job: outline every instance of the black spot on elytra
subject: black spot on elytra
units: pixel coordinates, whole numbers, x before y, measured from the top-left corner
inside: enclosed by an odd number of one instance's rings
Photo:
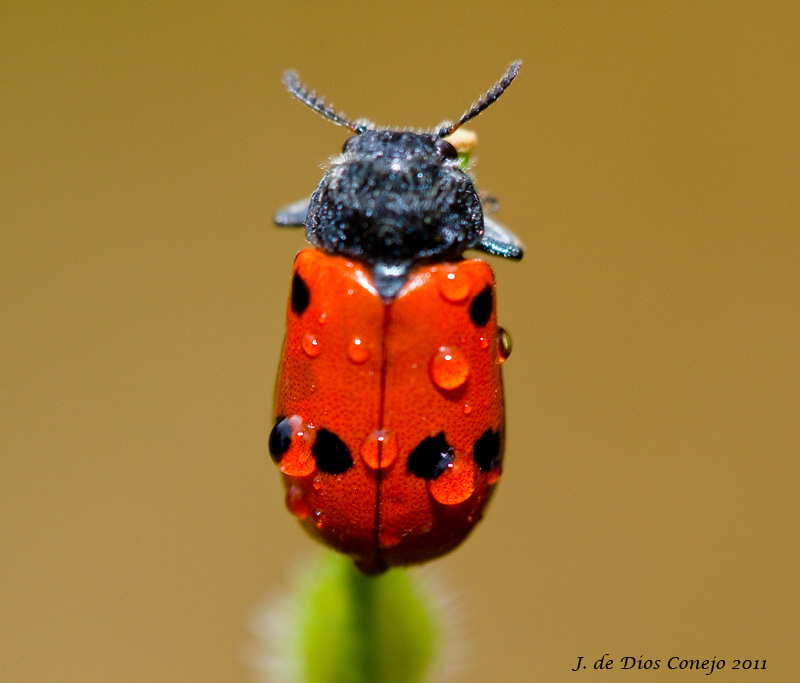
[[[291,306],[293,311],[298,315],[302,314],[309,305],[310,297],[308,287],[299,273],[295,272],[292,279],[291,292]]]
[[[487,285],[475,298],[472,303],[470,309],[470,315],[473,322],[476,326],[482,327],[486,325],[490,319],[493,307],[493,295],[491,286]]]
[[[276,463],[280,462],[283,456],[290,448],[293,431],[288,419],[280,415],[277,420],[269,435],[268,446],[270,454],[273,459]]]
[[[476,441],[473,452],[475,461],[481,472],[488,472],[500,463],[501,455],[501,439],[499,433],[489,429]]]
[[[447,443],[443,431],[436,436],[424,439],[409,455],[407,463],[407,470],[417,476],[427,480],[435,479],[443,473],[447,467],[454,459],[454,448]]]
[[[312,452],[315,457],[317,465],[320,471],[331,474],[341,474],[351,467],[354,463],[348,447],[335,433],[322,429],[318,431]]]

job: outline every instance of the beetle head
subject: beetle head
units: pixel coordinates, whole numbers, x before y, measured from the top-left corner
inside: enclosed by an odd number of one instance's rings
[[[347,256],[365,262],[372,271],[375,286],[382,298],[391,299],[399,292],[412,266],[420,261],[457,260],[465,250],[480,246],[484,233],[484,217],[480,199],[471,179],[460,167],[458,153],[445,138],[496,100],[517,75],[521,62],[514,62],[499,81],[454,123],[444,122],[433,132],[417,132],[379,129],[365,120],[352,121],[335,111],[301,83],[294,72],[287,72],[283,80],[291,94],[326,118],[354,133],[344,144],[342,154],[334,160],[312,196],[304,222],[308,241],[326,252]]]

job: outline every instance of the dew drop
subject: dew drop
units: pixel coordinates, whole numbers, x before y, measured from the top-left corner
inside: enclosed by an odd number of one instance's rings
[[[463,353],[457,349],[442,346],[431,359],[430,370],[431,377],[435,385],[444,390],[453,390],[461,386],[467,381],[470,371],[468,362]]]
[[[349,342],[347,350],[347,355],[351,361],[357,364],[362,364],[369,358],[370,352],[367,344],[362,339],[357,337]]]
[[[498,327],[498,339],[497,343],[498,347],[498,358],[500,363],[503,363],[509,356],[512,350],[512,340],[510,335],[503,327]]]
[[[498,482],[502,474],[502,466],[498,465],[487,473],[487,481],[490,486]]]
[[[313,334],[307,333],[301,341],[301,345],[304,352],[311,358],[315,358],[320,355],[321,349],[318,339]]]
[[[360,455],[367,466],[374,470],[387,468],[396,458],[398,454],[398,448],[396,438],[393,431],[389,430],[378,430],[371,433],[363,442],[360,449]]]
[[[465,415],[469,415],[471,413],[472,409],[472,408],[469,404],[465,404],[463,407],[463,412]]]
[[[287,508],[291,514],[300,520],[304,519],[309,516],[310,510],[301,487],[296,484],[292,484],[287,490],[286,494],[285,503]]]
[[[290,443],[288,450],[282,455],[278,465],[279,469],[285,474],[296,477],[301,477],[311,474],[317,466],[311,451],[312,438],[314,434],[314,428],[306,424],[300,416],[294,415],[285,418],[288,428]]]
[[[428,489],[432,497],[438,502],[445,505],[454,505],[463,502],[469,498],[475,490],[476,467],[470,458],[466,457],[461,453],[457,451],[455,460],[448,465],[444,472],[438,477],[427,482]]]
[[[463,273],[459,271],[457,266],[441,266],[437,271],[437,280],[440,292],[445,300],[456,303],[463,301],[470,295],[470,284],[467,278]]]
[[[382,548],[389,548],[397,545],[403,540],[403,534],[381,527],[379,530],[379,546]]]
[[[316,508],[312,513],[312,517],[313,521],[317,528],[322,528],[324,521],[324,516],[322,510]]]
[[[318,474],[314,479],[312,483],[312,485],[315,490],[319,490],[323,485],[323,483],[322,479]]]
[[[318,323],[321,325],[325,323],[326,322],[327,314],[323,312],[319,315],[318,319]]]
[[[481,349],[485,349],[489,347],[489,341],[483,336],[482,335],[479,339],[479,344]]]

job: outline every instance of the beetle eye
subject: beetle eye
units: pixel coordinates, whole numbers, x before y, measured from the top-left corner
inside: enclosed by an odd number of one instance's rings
[[[453,145],[445,139],[438,139],[434,144],[437,151],[444,159],[452,160],[454,161],[458,159],[458,153]]]
[[[359,135],[353,135],[345,140],[342,147],[342,151],[343,153],[347,151],[348,147],[353,143],[358,136]]]

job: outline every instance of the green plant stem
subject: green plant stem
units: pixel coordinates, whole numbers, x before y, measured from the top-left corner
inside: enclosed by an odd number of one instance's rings
[[[326,552],[313,572],[296,588],[296,615],[289,640],[281,647],[294,659],[298,682],[307,683],[421,683],[425,678],[441,641],[441,626],[435,607],[422,584],[409,572],[396,568],[376,577],[362,575],[347,557]]]
[[[378,585],[374,578],[367,577],[360,572],[352,565],[348,563],[348,588],[351,599],[354,637],[359,670],[364,683],[381,680],[380,669],[378,660],[379,646],[377,639],[378,630],[376,626],[377,619],[375,590]]]

